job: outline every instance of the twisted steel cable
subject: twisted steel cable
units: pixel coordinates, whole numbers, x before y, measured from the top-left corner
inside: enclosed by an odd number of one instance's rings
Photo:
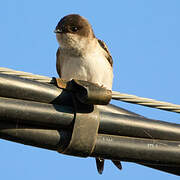
[[[180,113],[180,105],[178,105],[170,103],[147,98],[140,97],[133,95],[126,94],[114,91],[112,91],[112,99],[121,101],[131,103],[140,105],[149,107],[173,112]],[[47,83],[53,83],[53,79],[46,76],[36,75],[34,75],[34,74],[21,71],[16,71],[8,68],[0,67],[0,72],[1,74],[5,74],[17,76],[23,78],[25,78],[40,82]]]
[[[49,83],[51,83],[52,80],[53,79],[45,76],[37,75],[34,74],[21,71],[16,71],[8,68],[0,67],[0,73],[3,74],[18,76],[19,77],[29,79],[40,82]]]
[[[140,97],[133,95],[126,94],[113,91],[112,92],[112,99],[118,100],[130,103],[132,103],[140,105],[149,107],[163,110],[170,111],[178,113],[180,113],[180,105],[178,105],[166,102],[154,100],[154,99]]]

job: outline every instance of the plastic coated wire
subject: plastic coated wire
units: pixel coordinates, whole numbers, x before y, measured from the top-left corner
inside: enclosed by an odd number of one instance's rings
[[[119,100],[125,102],[136,104],[149,107],[173,112],[180,113],[180,105],[159,101],[147,98],[140,97],[133,95],[126,94],[114,91],[112,91],[112,99]],[[0,67],[0,74],[5,74],[17,76],[23,78],[25,78],[40,82],[47,83],[53,83],[53,79],[45,76],[37,75],[33,75],[35,74],[19,71],[17,71],[7,68]]]

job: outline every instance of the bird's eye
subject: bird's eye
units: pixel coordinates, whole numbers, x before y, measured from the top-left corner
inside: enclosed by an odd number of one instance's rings
[[[78,31],[78,28],[74,26],[70,29],[74,32]]]

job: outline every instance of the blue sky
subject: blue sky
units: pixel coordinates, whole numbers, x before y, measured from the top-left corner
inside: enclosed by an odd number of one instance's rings
[[[95,0],[87,1],[82,0],[70,1],[50,0],[52,1],[34,0],[29,1],[21,0],[7,0],[0,2],[0,22],[1,26],[0,31],[0,66],[47,76],[57,76],[55,65],[55,55],[58,45],[53,31],[58,21],[64,16],[71,13],[77,13],[87,18],[92,25],[96,36],[106,42],[111,52],[114,62],[114,81],[113,90],[136,95],[170,102],[180,104],[180,100],[179,96],[180,88],[179,80],[180,74],[180,25],[179,21],[180,17],[180,0],[150,0],[152,1],[140,0],[99,1]],[[123,162],[123,170],[120,171],[115,168],[110,161],[106,161],[103,175],[101,177],[96,170],[94,158],[86,158],[86,159],[62,155],[55,152],[23,145],[2,140],[0,140],[0,157],[1,161],[0,166],[0,175],[1,179],[49,179],[59,180],[63,178],[94,179],[124,179],[128,180],[133,178],[138,179],[174,179],[179,177],[131,163]],[[180,123],[180,118],[178,114],[113,101],[112,103],[130,110],[150,118]]]

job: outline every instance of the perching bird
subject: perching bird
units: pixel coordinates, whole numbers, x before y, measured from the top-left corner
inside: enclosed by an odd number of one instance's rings
[[[91,26],[87,20],[83,17],[77,14],[71,14],[62,18],[57,25],[55,31],[57,40],[60,46],[57,51],[56,67],[58,73],[61,78],[68,81],[74,79],[83,80],[98,84],[100,86],[106,87],[107,89],[112,90],[113,74],[113,61],[111,56],[105,43],[95,37],[93,30]],[[100,158],[96,158],[96,162],[98,171],[101,175],[104,167],[104,159]],[[112,161],[120,170],[122,168],[120,161]]]

